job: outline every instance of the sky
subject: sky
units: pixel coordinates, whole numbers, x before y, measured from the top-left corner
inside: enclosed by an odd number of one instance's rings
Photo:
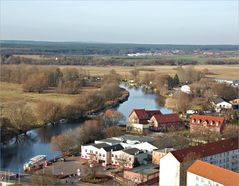
[[[56,1],[52,0],[1,0],[0,24],[1,28],[0,32],[1,40],[25,40],[48,41],[68,41],[83,42],[118,43],[137,43],[160,44],[239,44],[239,16],[238,11],[239,5],[238,0],[187,0],[183,1],[179,0],[140,0],[136,1],[122,0],[111,0],[106,1],[96,0],[90,0],[86,1],[80,0],[67,1],[61,0]]]

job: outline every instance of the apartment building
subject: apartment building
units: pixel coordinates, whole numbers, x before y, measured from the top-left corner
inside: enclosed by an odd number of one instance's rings
[[[235,186],[239,185],[239,174],[235,172],[228,170],[212,164],[200,160],[196,160],[187,170],[187,186]]]
[[[238,172],[239,164],[238,158],[239,156],[238,142],[238,138],[230,138],[232,139],[223,140],[215,142],[187,148],[169,152],[169,153],[160,159],[160,178],[159,182],[161,186],[170,185],[179,186],[183,184],[186,178],[185,176],[186,174],[184,168],[187,163],[192,160],[200,159],[207,162],[233,171]]]

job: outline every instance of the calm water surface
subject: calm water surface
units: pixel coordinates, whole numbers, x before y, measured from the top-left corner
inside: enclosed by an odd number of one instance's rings
[[[55,157],[55,156],[59,155],[59,151],[54,153],[50,150],[52,149],[50,142],[51,138],[56,135],[60,134],[70,129],[74,129],[80,126],[83,123],[68,123],[66,124],[59,124],[56,126],[51,126],[51,125],[37,129],[32,130],[27,133],[27,136],[20,136],[20,139],[18,143],[13,142],[7,145],[1,147],[1,170],[21,171],[24,163],[34,156],[41,154],[47,155],[48,160]],[[155,94],[147,94],[143,92],[141,88],[137,89],[130,89],[126,88],[130,93],[129,100],[121,104],[116,109],[124,114],[127,119],[128,115],[133,108],[158,109],[160,109],[162,113],[170,113],[173,111],[157,104],[156,98],[157,98]]]

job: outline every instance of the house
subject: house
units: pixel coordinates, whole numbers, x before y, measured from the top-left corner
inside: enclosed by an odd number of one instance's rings
[[[94,159],[92,160],[98,161],[98,155],[99,151],[101,148],[111,146],[105,143],[100,143],[98,144],[82,145],[81,148],[81,158],[84,159],[88,160],[92,158]]]
[[[114,145],[102,147],[99,151],[98,156],[98,162],[105,166],[110,165],[111,165],[112,161],[112,152],[115,151],[123,150],[124,149],[122,145],[118,144]]]
[[[199,160],[196,160],[187,170],[187,186],[199,186],[212,185],[229,186],[234,186],[239,185],[239,174],[235,172],[219,167],[203,161]]]
[[[232,108],[232,104],[223,99],[224,98],[219,97],[215,97],[215,98],[210,99],[210,101],[216,112],[220,112],[222,108],[223,109],[230,109]]]
[[[163,149],[157,149],[152,152],[152,163],[155,164],[159,165],[160,163],[160,159],[164,156],[171,151],[175,150],[172,148],[165,148]]]
[[[132,124],[148,124],[148,122],[153,115],[161,114],[161,111],[159,110],[153,110],[137,109],[133,109],[129,115],[129,123]]]
[[[112,165],[122,166],[122,167],[130,169],[133,168],[136,163],[141,164],[145,164],[145,160],[147,160],[148,156],[148,154],[136,148],[130,148],[122,150],[112,152]]]
[[[188,148],[172,151],[160,159],[160,181],[159,179],[160,186],[170,185],[179,186],[184,184],[186,172],[185,168],[187,164],[190,160],[199,159],[218,166],[237,172],[239,169],[239,161],[238,156],[239,158],[238,140],[239,138],[230,138],[232,139],[223,140],[211,143],[209,143],[197,146],[193,146]]]
[[[125,170],[123,174],[123,177],[128,180],[132,181],[133,183],[147,185],[147,182],[151,182],[149,183],[152,184],[158,182],[159,174],[159,167],[153,164],[147,164],[149,165],[144,165],[137,167],[134,168],[130,170]]]
[[[182,91],[180,92],[183,92],[187,94],[190,94],[191,92],[190,86],[186,85],[182,85],[184,86],[181,86],[180,90]]]
[[[190,128],[190,132],[192,132],[198,129],[199,128],[208,128],[212,131],[221,133],[224,128],[225,124],[224,119],[223,117],[210,116],[204,115],[192,115],[192,117],[190,119],[189,124]]]
[[[128,149],[138,149],[134,158],[131,157],[132,161],[136,158],[138,160],[142,160],[141,163],[143,163],[143,161],[141,157],[142,155],[146,160],[150,154],[151,155],[152,151],[158,148],[151,144],[151,143],[155,141],[155,139],[151,137],[128,135],[129,134],[100,140],[95,140],[95,144],[83,145],[81,147],[81,158],[87,160],[91,159],[99,163],[102,163],[103,166],[105,166],[113,164],[117,165],[117,163],[115,163],[115,159],[113,153],[117,155],[118,153],[124,155],[122,156],[126,156]],[[126,166],[130,167],[134,164],[130,164]],[[134,150],[129,150],[130,152],[129,153],[133,151]],[[127,157],[129,156],[128,154]]]
[[[158,115],[153,115],[151,119],[150,120],[150,124],[149,129],[153,131],[166,131],[171,128],[178,129],[184,129],[184,125],[183,123],[177,114],[162,114]]]

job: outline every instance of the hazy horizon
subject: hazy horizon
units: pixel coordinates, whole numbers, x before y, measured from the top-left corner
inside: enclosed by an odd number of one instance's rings
[[[239,34],[238,1],[233,0],[229,1],[226,0],[216,1],[136,1],[56,1],[1,1],[1,40],[35,41],[58,42],[66,42],[128,44],[152,44],[175,45],[239,45]]]

